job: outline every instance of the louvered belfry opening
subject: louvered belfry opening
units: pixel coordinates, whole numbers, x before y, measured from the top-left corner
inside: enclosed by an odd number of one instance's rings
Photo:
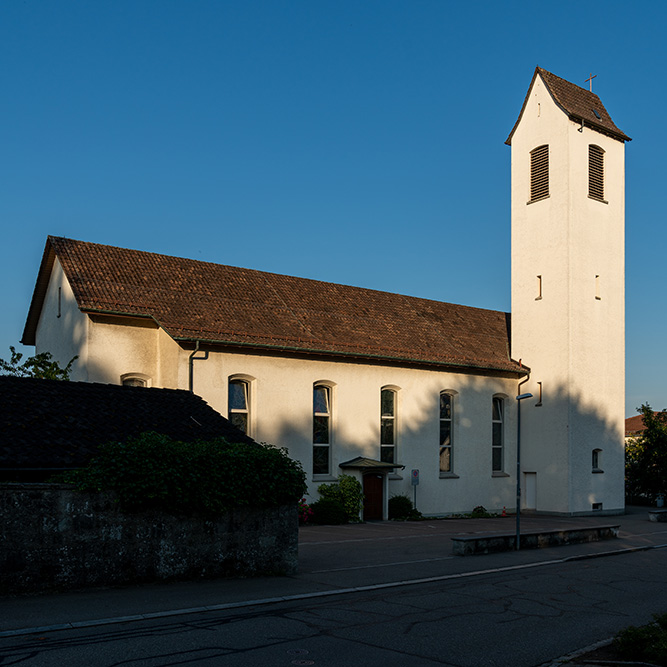
[[[530,202],[545,198],[549,196],[549,145],[543,145],[534,149],[531,153]]]
[[[589,197],[602,201],[604,201],[604,150],[596,145],[589,145]]]

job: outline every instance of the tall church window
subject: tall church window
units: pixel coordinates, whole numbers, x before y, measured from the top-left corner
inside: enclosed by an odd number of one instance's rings
[[[387,463],[396,463],[396,405],[397,393],[395,390],[385,388],[381,390],[381,404],[380,427],[381,436],[380,441],[380,460]]]
[[[453,461],[452,459],[453,437],[452,419],[453,415],[453,396],[446,392],[440,392],[439,447],[439,468],[441,473],[451,473]]]
[[[492,472],[499,472],[503,470],[504,427],[504,400],[500,397],[493,397],[492,414]]]
[[[313,390],[313,475],[325,475],[330,474],[331,419],[332,415],[331,408],[331,387],[321,384],[315,384]]]
[[[235,426],[245,434],[249,434],[249,423],[250,419],[249,400],[249,384],[247,381],[238,379],[230,379],[228,385],[228,411],[229,419],[232,423]]]
[[[534,149],[530,154],[530,201],[533,202],[545,198],[549,196],[549,145],[543,145]]]
[[[600,147],[596,145],[589,145],[589,197],[600,201],[604,201],[604,150]]]

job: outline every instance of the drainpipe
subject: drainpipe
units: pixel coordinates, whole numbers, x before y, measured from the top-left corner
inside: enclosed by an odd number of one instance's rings
[[[188,364],[189,366],[189,391],[193,394],[194,376],[194,360],[204,360],[208,359],[209,354],[206,350],[203,357],[195,357],[195,356],[199,350],[200,342],[201,341],[197,340],[193,352],[189,356]]]

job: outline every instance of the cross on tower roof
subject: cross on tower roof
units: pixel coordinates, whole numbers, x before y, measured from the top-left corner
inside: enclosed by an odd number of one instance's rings
[[[585,82],[589,82],[589,89],[591,93],[592,91],[592,80],[594,77],[595,79],[597,75],[594,75],[591,73],[589,78],[585,80],[587,81]]]

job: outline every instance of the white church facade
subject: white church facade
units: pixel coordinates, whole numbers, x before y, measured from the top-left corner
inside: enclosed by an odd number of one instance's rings
[[[537,67],[518,120],[508,140],[512,150],[512,314],[54,237],[48,238],[22,340],[64,363],[77,354],[72,380],[191,389],[256,440],[284,447],[305,469],[311,500],[317,496],[317,487],[345,473],[359,477],[366,495],[365,518],[386,518],[389,496],[415,493],[418,510],[433,516],[471,511],[478,504],[494,511],[515,509],[518,471],[524,510],[560,514],[618,513],[623,511],[624,359],[624,144],[629,139],[614,124],[597,96]],[[518,394],[533,394],[521,402],[521,466],[517,471]]]

